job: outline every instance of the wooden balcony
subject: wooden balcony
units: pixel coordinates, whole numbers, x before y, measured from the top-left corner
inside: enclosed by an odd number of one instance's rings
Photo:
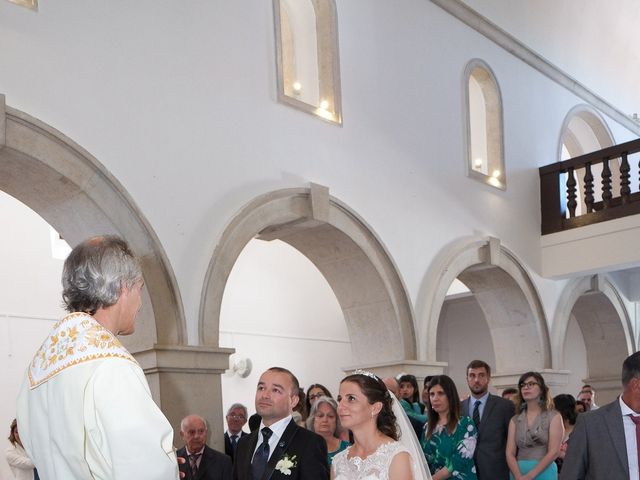
[[[542,235],[554,233],[640,213],[640,154],[640,139],[639,139],[539,168],[542,218],[541,227]],[[633,173],[630,165],[634,167]]]

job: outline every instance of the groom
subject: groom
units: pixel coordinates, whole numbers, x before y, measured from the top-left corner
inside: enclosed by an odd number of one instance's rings
[[[292,419],[292,411],[299,401],[298,393],[299,385],[297,378],[288,370],[278,367],[272,367],[261,375],[257,388],[255,400],[256,412],[262,419],[259,429],[241,438],[238,444],[234,463],[233,476],[234,480],[275,480],[279,479],[296,480],[324,480],[329,478],[326,442],[322,437],[298,426]]]

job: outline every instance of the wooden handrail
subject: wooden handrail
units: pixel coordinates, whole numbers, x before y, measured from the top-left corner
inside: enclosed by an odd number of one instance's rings
[[[632,170],[627,158],[640,151],[640,138],[564,161],[551,164],[539,168],[541,199],[541,229],[543,235],[613,219],[640,213],[640,192],[631,192],[631,178],[639,170]],[[621,158],[620,176],[613,177],[609,166],[610,160]],[[577,183],[574,175],[579,169],[584,169],[584,191],[578,191],[576,187]],[[601,177],[594,179],[591,168],[600,163],[603,167]],[[583,200],[586,211],[576,217],[577,199]],[[598,186],[602,201],[594,202],[594,186]],[[620,196],[612,196],[613,185],[619,186]],[[562,174],[568,175],[565,185],[561,185],[560,179]]]

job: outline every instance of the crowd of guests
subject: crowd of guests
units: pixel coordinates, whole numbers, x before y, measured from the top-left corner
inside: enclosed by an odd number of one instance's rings
[[[489,365],[481,361],[473,361],[467,367],[467,378],[470,394],[462,402],[453,380],[445,375],[426,377],[421,395],[416,376],[406,374],[383,379],[384,387],[397,397],[413,428],[413,432],[420,442],[433,479],[507,478],[509,471],[511,478],[549,480],[556,479],[566,453],[569,440],[579,413],[597,408],[594,401],[595,391],[586,384],[576,398],[567,394],[558,395],[553,399],[542,375],[536,372],[527,372],[520,377],[517,388],[504,389],[501,399],[488,393],[491,371]],[[232,479],[232,465],[240,440],[250,434],[243,430],[248,422],[252,433],[264,423],[258,413],[249,418],[247,406],[235,402],[226,413],[225,454],[212,450],[206,443],[208,434],[207,422],[199,415],[188,415],[180,423],[180,437],[185,445],[176,454],[186,460],[180,467],[185,479]],[[298,387],[298,401],[292,411],[292,418],[298,425],[321,436],[326,445],[326,460],[329,467],[337,454],[344,451],[354,443],[353,433],[341,424],[338,403],[328,388],[320,384],[313,384],[305,391]],[[38,479],[38,474],[21,445],[16,419],[10,426],[10,444],[5,456],[17,480]]]
[[[467,366],[468,395],[462,401],[453,380],[446,375],[426,376],[421,393],[416,376],[406,374],[383,379],[382,383],[397,399],[413,428],[411,432],[419,442],[433,479],[537,479],[542,480],[557,479],[578,414],[596,408],[594,390],[586,384],[576,398],[567,393],[551,398],[551,392],[542,375],[537,372],[527,372],[520,377],[517,388],[506,388],[500,397],[488,393],[492,370],[486,362],[475,360]],[[327,462],[330,467],[336,455],[352,446],[355,441],[353,432],[342,424],[340,403],[325,385],[313,384],[305,390],[298,387],[298,401],[292,411],[292,417],[297,425],[321,436],[326,446]],[[261,423],[258,413],[249,418],[245,405],[233,404],[226,416],[228,429],[225,433],[225,453],[233,459],[239,438],[248,434],[242,430],[248,421],[252,432],[259,430]]]
[[[521,375],[515,391],[504,391],[511,400],[490,394],[491,367],[477,359],[466,367],[468,393],[462,401],[453,381],[444,374],[425,379],[421,394],[416,377],[409,375],[381,379],[371,372],[357,371],[341,380],[335,398],[328,388],[314,383],[304,393],[294,373],[282,367],[271,367],[260,375],[255,394],[255,414],[248,418],[247,407],[235,403],[226,414],[225,454],[207,447],[208,429],[205,420],[197,414],[186,415],[179,427],[183,446],[176,453],[172,426],[154,401],[142,368],[117,337],[132,334],[142,302],[143,279],[140,264],[125,240],[114,236],[97,236],[77,244],[65,261],[62,278],[64,303],[68,314],[55,325],[29,364],[16,404],[17,421],[11,423],[7,459],[16,478],[53,480],[98,479],[203,480],[375,480],[508,479],[555,479],[560,467],[562,480],[639,478],[640,438],[640,351],[628,357],[622,365],[622,394],[614,401],[596,410],[594,391],[585,385],[575,402],[572,396],[559,396],[554,401],[542,375],[531,371]],[[252,433],[242,432],[247,423]]]

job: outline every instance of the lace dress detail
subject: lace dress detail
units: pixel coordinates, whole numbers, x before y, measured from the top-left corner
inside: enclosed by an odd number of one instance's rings
[[[398,441],[393,441],[388,443],[381,445],[375,452],[364,459],[356,456],[348,458],[350,447],[336,455],[333,460],[333,466],[335,473],[334,480],[389,480],[389,469],[393,459],[398,453],[403,452],[411,453],[402,445]]]

